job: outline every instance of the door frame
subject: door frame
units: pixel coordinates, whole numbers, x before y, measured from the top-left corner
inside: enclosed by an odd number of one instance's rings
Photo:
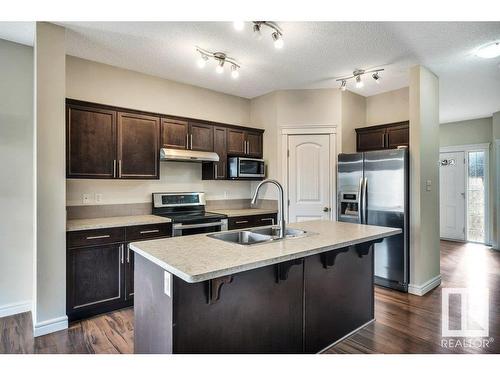
[[[484,151],[485,155],[485,230],[485,245],[491,245],[491,227],[492,221],[490,216],[491,212],[490,205],[491,200],[490,193],[491,195],[490,182],[490,143],[482,143],[480,144],[474,144],[451,146],[446,146],[440,147],[440,153],[453,152],[464,152],[465,162],[464,186],[465,196],[465,208],[464,212],[465,226],[465,242],[468,242],[467,236],[468,232],[468,198],[468,171],[469,151]]]
[[[292,135],[329,135],[330,159],[330,184],[329,189],[330,205],[329,220],[336,220],[336,164],[338,143],[336,125],[316,125],[311,127],[297,126],[289,126],[281,127],[281,165],[283,186],[285,191],[285,218],[288,223],[289,215],[289,188],[288,190],[289,183],[288,179],[289,175],[288,168],[288,137]]]

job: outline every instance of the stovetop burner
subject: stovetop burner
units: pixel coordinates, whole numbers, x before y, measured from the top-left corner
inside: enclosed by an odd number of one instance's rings
[[[221,214],[203,211],[195,211],[187,212],[167,212],[169,213],[161,212],[153,213],[157,215],[170,218],[174,223],[189,223],[201,221],[206,222],[215,221],[226,218],[228,216]]]

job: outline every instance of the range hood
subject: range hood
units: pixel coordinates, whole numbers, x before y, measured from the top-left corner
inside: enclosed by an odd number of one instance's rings
[[[160,148],[160,161],[177,161],[200,162],[206,161],[211,162],[218,162],[219,158],[218,154],[214,152],[199,151],[187,150],[176,149],[164,148]]]

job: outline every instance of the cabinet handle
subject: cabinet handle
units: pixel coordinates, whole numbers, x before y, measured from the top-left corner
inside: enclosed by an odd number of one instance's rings
[[[120,244],[121,258],[121,263],[124,264],[124,248],[123,243],[121,246]]]
[[[189,134],[186,134],[186,149],[189,149]]]
[[[140,234],[157,233],[161,230],[157,229],[153,229],[155,230],[148,230],[140,231]]]
[[[192,151],[193,145],[193,136],[191,133],[190,138],[190,148]]]
[[[87,240],[100,239],[108,238],[111,236],[109,235],[100,235],[96,236],[90,236],[86,237]]]
[[[114,159],[113,162],[113,177],[116,178],[116,159]]]
[[[127,263],[130,263],[130,249],[131,248],[127,247]]]
[[[121,178],[122,174],[122,160],[120,160],[122,159],[118,160],[118,177]]]
[[[219,178],[218,177],[218,166],[219,165],[215,164],[215,179]]]
[[[247,145],[247,156],[250,152],[249,143],[249,141],[246,141]]]
[[[244,221],[237,221],[234,223],[239,224],[248,223],[248,221],[246,220],[242,220]]]
[[[262,218],[261,221],[273,221],[274,223],[274,218]]]

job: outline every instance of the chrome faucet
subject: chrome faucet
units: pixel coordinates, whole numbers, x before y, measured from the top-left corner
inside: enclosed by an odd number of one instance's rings
[[[280,229],[280,233],[279,238],[285,238],[285,230],[284,205],[284,191],[282,185],[277,181],[273,179],[267,179],[260,182],[257,187],[253,196],[251,203],[253,205],[256,203],[259,191],[262,186],[268,183],[275,185],[278,189],[279,193],[278,208],[278,225]]]

